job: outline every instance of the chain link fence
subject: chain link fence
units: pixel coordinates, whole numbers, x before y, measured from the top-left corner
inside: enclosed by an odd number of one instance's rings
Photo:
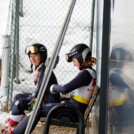
[[[10,53],[9,78],[9,97],[12,98],[12,91],[21,92],[32,92],[33,88],[33,76],[28,72],[31,70],[30,65],[31,65],[28,57],[25,53],[25,49],[27,45],[34,43],[42,43],[47,47],[48,51],[48,56],[50,58],[57,40],[68,10],[71,2],[71,0],[37,0],[39,1],[34,0],[30,1],[26,0],[13,0],[11,4],[12,4],[12,9],[11,7],[12,12],[11,29],[11,41],[10,39],[11,45]],[[60,84],[64,84],[70,80],[74,77],[77,71],[73,67],[71,63],[67,63],[65,59],[65,53],[68,53],[73,46],[78,43],[85,43],[90,46],[91,44],[91,37],[93,29],[93,15],[95,7],[94,6],[94,0],[81,0],[77,0],[74,9],[63,43],[62,47],[59,54],[60,59],[58,65],[54,71]]]

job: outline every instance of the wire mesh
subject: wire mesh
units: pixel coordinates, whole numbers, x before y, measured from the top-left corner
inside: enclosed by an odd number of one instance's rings
[[[33,74],[29,73],[31,69],[31,64],[27,55],[25,55],[25,47],[33,43],[40,43],[45,45],[48,50],[48,57],[51,57],[52,53],[64,21],[67,11],[69,7],[70,0],[37,0],[39,1],[34,0],[30,1],[26,0],[12,0],[12,5],[11,25],[10,30],[11,28],[11,43],[10,41],[11,47],[10,51],[9,80],[9,100],[11,100],[12,96],[19,92],[33,92],[34,88],[33,78]],[[84,43],[90,46],[90,41],[92,25],[92,13],[93,7],[92,7],[94,0],[81,0],[77,0],[70,23],[65,36],[62,47],[59,53],[60,60],[56,68],[54,71],[58,80],[59,84],[63,84],[67,82],[73,78],[77,74],[77,69],[73,69],[72,63],[67,63],[65,59],[65,53],[68,53],[73,46],[79,43]]]

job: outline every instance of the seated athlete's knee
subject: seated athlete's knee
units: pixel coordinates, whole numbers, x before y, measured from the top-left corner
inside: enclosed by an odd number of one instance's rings
[[[18,99],[15,103],[16,107],[17,106],[21,103],[20,102]]]
[[[15,104],[16,107],[21,107],[22,108],[26,106],[24,100],[20,99],[16,101]]]
[[[12,110],[11,114],[16,115],[23,114],[25,112],[23,111],[24,107],[20,104],[19,100],[17,100],[12,108],[11,112]]]

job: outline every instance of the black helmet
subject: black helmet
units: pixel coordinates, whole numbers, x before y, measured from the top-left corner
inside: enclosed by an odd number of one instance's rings
[[[115,65],[115,66],[120,68],[123,67],[123,66],[125,62],[128,57],[128,50],[127,52],[124,48],[120,47],[115,47],[117,48],[113,48],[111,53],[110,60],[110,61],[114,61]]]
[[[69,54],[68,52],[66,55],[66,58],[68,62],[72,62],[72,58],[75,57],[78,61],[80,64],[81,66],[82,64],[82,63],[86,61],[87,58],[91,57],[92,54],[90,48],[85,44],[79,44],[75,45],[71,50]]]
[[[111,53],[110,60],[123,61],[127,58],[128,53],[125,49],[121,47],[116,47],[118,48],[113,48]]]
[[[41,44],[37,43],[30,45],[26,47],[25,51],[26,55],[27,53],[29,57],[30,55],[30,53],[35,54],[36,53],[40,53],[42,57],[42,62],[44,62],[44,64],[47,58],[47,50],[45,46]]]

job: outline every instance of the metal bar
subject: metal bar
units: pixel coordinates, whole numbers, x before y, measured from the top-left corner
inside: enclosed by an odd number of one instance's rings
[[[3,41],[4,43],[2,53],[2,69],[1,84],[1,88],[0,86],[1,93],[0,91],[1,96],[8,96],[8,79],[9,65],[9,57],[10,43],[10,35],[3,35]]]
[[[23,0],[20,0],[19,7],[19,15],[22,17],[24,17],[23,8]]]
[[[15,35],[15,73],[16,71],[15,76],[15,81],[14,79],[15,83],[20,84],[19,73],[19,12],[20,0],[16,0],[16,11],[15,24],[16,28],[15,26],[15,32],[16,30]]]
[[[110,23],[111,17],[111,13],[110,15],[111,9],[111,0],[104,0],[103,17],[103,27],[102,44],[102,56],[101,73],[101,80],[100,101],[99,119],[99,131],[98,129],[99,134],[107,134],[107,104],[108,87],[108,80],[109,76],[108,69],[109,56],[110,40],[110,35],[111,21]]]
[[[100,23],[101,25],[100,19],[101,21],[100,16],[101,9],[100,6],[100,2],[101,4],[100,0],[97,0],[96,3],[96,53],[97,63],[99,64],[96,65],[97,79],[97,84],[100,88],[100,81],[101,73],[100,75],[101,69],[101,52],[102,54],[101,50],[102,46],[101,39],[101,35],[102,37],[100,30]]]
[[[35,105],[36,108],[33,110],[29,120],[28,123],[25,133],[26,134],[30,134],[31,129],[35,119],[36,115],[37,112],[41,104],[42,100],[43,97],[47,86],[49,80],[56,60],[61,47],[64,39],[65,34],[67,30],[71,17],[75,4],[76,0],[72,0],[71,5],[70,3],[70,7],[68,11],[67,15],[65,19],[65,23],[64,21],[63,26],[60,33],[58,40],[56,44],[53,52],[52,57],[50,60],[50,62],[47,69],[45,70],[47,70],[45,76],[43,80],[40,88],[39,91]]]
[[[12,38],[11,41],[11,48],[13,49],[10,49],[10,61],[9,70],[10,68],[9,73],[9,81],[8,96],[8,109],[9,109],[12,98],[13,83],[14,75],[14,70],[15,72],[14,67],[14,62],[15,56],[14,58],[15,48],[16,34],[16,30],[12,30],[11,28],[11,35],[14,35],[10,38]],[[16,0],[13,0],[12,3],[12,16],[11,25],[15,27],[13,28],[16,29],[16,17],[17,5]]]
[[[91,32],[90,36],[91,34],[90,41],[90,47],[92,51],[93,36],[94,24],[94,19],[95,13],[94,15],[95,9],[95,0],[93,0],[92,8],[91,13],[92,11],[91,21],[92,19],[91,24]]]

